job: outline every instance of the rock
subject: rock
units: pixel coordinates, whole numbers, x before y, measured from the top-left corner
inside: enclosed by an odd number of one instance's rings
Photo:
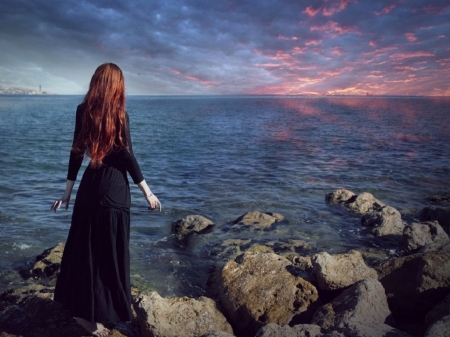
[[[380,281],[384,286],[387,296],[390,309],[397,319],[413,322],[422,321],[427,313],[449,293],[450,289],[450,243],[447,244],[436,252],[418,253],[389,260],[381,263],[374,267],[378,271]]]
[[[200,337],[235,337],[234,335],[223,331],[213,331],[215,332],[210,332],[203,335]]]
[[[248,226],[254,229],[262,229],[270,227],[273,223],[280,222],[285,219],[281,214],[277,213],[264,213],[257,211],[252,211],[254,212],[249,212],[236,219],[233,223],[233,228],[239,228],[243,226]]]
[[[172,223],[172,227],[174,232],[179,240],[183,240],[189,235],[193,233],[201,233],[215,224],[212,221],[200,215],[190,215]]]
[[[425,318],[425,323],[428,327],[434,323],[438,320],[446,316],[450,315],[450,294],[445,297],[445,298],[442,302],[438,303],[435,307],[433,307],[431,311],[426,314]]]
[[[344,291],[334,300],[318,309],[313,315],[312,323],[320,326],[325,329],[329,329],[344,324],[383,324],[390,313],[384,289],[380,282],[375,279],[366,279],[357,282],[352,286]]]
[[[344,189],[339,189],[335,191],[327,194],[326,193],[325,200],[326,202],[330,204],[342,204],[348,201],[352,198],[356,196],[354,193],[348,190]]]
[[[277,253],[278,254],[282,253],[297,252],[301,252],[309,250],[312,248],[312,244],[303,240],[295,239],[289,239],[285,240],[281,240],[268,242],[267,245],[273,247],[273,248]]]
[[[413,223],[405,227],[403,234],[403,240],[402,244],[403,248],[407,251],[414,251],[418,249],[427,245],[432,245],[437,248],[442,246],[446,244],[449,240],[449,238],[437,221],[427,221],[425,222],[417,223]]]
[[[311,337],[317,337],[322,336],[321,334],[322,330],[319,326],[310,324],[301,324],[291,327],[287,325],[281,326],[277,324],[271,323],[264,326],[260,329],[256,333],[255,337]]]
[[[43,253],[36,257],[36,262],[33,266],[30,272],[33,276],[42,277],[46,277],[52,279],[56,279],[59,274],[60,266],[63,253],[65,245],[64,243],[60,243],[54,247],[45,250]]]
[[[64,310],[60,304],[52,300],[53,292],[53,288],[45,287],[41,285],[31,285],[26,287],[5,292],[0,297],[2,305],[0,312],[0,331],[3,332],[3,336],[24,336],[28,337],[57,336],[88,336],[88,332],[78,325],[68,311]],[[121,337],[125,337],[122,333],[114,329],[109,336]],[[130,329],[125,336],[131,337],[138,337],[137,333],[133,334]]]
[[[450,315],[448,315],[435,322],[433,325],[428,328],[424,336],[425,337],[447,337],[449,336],[450,328]]]
[[[373,269],[367,266],[364,261],[360,252],[353,250],[346,254],[341,254],[331,255],[325,252],[314,255],[312,258],[313,271],[316,276],[319,289],[329,291],[344,288],[353,284],[358,281],[368,278],[377,278],[377,272]]]
[[[388,235],[402,235],[406,223],[402,220],[401,215],[395,208],[389,206],[385,206],[378,210],[374,210],[367,213],[362,217],[361,224],[367,227],[371,227],[370,232],[373,235],[378,237]]]
[[[385,204],[376,199],[372,194],[367,192],[364,192],[356,196],[356,198],[348,200],[345,205],[349,209],[357,213],[361,214],[365,214],[372,211],[380,210]]]
[[[218,295],[221,303],[229,318],[241,335],[252,336],[264,325],[270,323],[285,325],[293,321],[308,320],[318,305],[318,293],[314,285],[297,275],[297,269],[286,258],[270,253],[256,253],[246,252],[235,259],[227,262],[217,279]]]
[[[380,211],[382,207],[387,206],[375,198],[371,193],[365,192],[356,195],[352,192],[344,189],[339,189],[335,191],[326,195],[325,199],[327,203],[334,204],[341,204],[346,208],[356,213],[363,214],[373,211]]]
[[[439,223],[447,234],[448,235],[450,235],[450,207],[438,206],[431,206],[423,208],[420,214],[420,220],[423,221],[433,221],[435,220],[439,222]]]
[[[142,337],[178,337],[182,331],[185,336],[201,336],[207,333],[219,330],[232,334],[233,330],[223,315],[218,309],[216,304],[213,300],[203,296],[198,299],[185,297],[163,298],[156,292],[151,292],[147,294],[140,294],[137,298],[135,305],[135,310],[137,314],[137,321],[141,328]]]
[[[412,337],[411,335],[404,332],[400,330],[394,328],[386,324],[368,324],[357,323],[353,324],[346,324],[337,328],[337,331],[346,337]]]

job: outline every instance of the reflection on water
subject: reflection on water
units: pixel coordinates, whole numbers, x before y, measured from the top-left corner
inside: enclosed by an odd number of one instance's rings
[[[377,198],[402,211],[414,212],[424,206],[428,195],[450,192],[450,136],[447,129],[450,124],[450,100],[430,98],[336,97],[129,97],[127,109],[130,115],[134,150],[146,179],[163,204],[163,214],[147,213],[140,191],[132,186],[132,224],[131,247],[133,284],[156,290],[163,295],[203,294],[207,279],[217,263],[221,263],[233,254],[256,243],[271,245],[275,250],[286,253],[289,239],[301,240],[305,244],[291,248],[298,253],[309,254],[324,250],[333,253],[347,251],[352,248],[381,246],[388,250],[392,248],[392,242],[369,240],[361,231],[359,217],[325,204],[323,195],[342,186],[357,193],[364,191],[372,192]],[[42,250],[65,240],[70,223],[71,212],[48,213],[51,201],[63,192],[76,106],[82,97],[11,97],[0,97],[0,172],[2,179],[0,186],[0,291],[20,281],[11,268],[22,267]],[[192,238],[188,245],[177,242],[171,232],[171,223],[190,214],[201,214],[215,222],[215,229],[209,233]],[[230,221],[251,210],[282,213],[286,220],[267,231],[230,231]],[[243,240],[243,246],[222,244],[231,240]]]

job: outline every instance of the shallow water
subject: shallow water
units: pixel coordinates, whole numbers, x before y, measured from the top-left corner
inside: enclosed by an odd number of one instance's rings
[[[132,185],[132,231],[131,236],[132,280],[135,285],[156,290],[164,296],[202,294],[209,274],[217,261],[223,261],[234,250],[221,247],[221,243],[230,239],[247,239],[254,243],[284,242],[290,239],[304,240],[311,248],[298,248],[298,252],[308,254],[323,250],[334,253],[362,247],[394,248],[391,242],[367,239],[361,231],[359,217],[324,203],[325,194],[339,188],[346,188],[357,193],[366,191],[411,217],[427,204],[426,196],[450,192],[450,98],[362,97],[326,97],[322,98],[246,96],[190,97],[130,96],[127,103],[131,121],[133,148],[146,180],[163,205],[162,214],[148,212],[139,189]],[[70,224],[71,211],[48,212],[51,202],[63,194],[76,107],[83,98],[79,96],[0,96],[0,291],[17,286],[23,281],[12,269],[27,268],[33,258],[45,249],[65,240]],[[187,245],[179,244],[171,233],[171,223],[190,214],[201,214],[215,222],[214,230],[206,234],[193,237]],[[251,210],[282,213],[286,220],[268,230],[252,232],[231,231],[230,221]],[[77,178],[79,183],[85,163]]]

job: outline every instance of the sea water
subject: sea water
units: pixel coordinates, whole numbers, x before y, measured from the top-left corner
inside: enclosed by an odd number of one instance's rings
[[[369,239],[361,232],[360,217],[324,202],[325,194],[343,187],[357,193],[367,191],[383,202],[398,209],[409,222],[415,219],[430,195],[450,193],[450,98],[396,97],[292,97],[270,96],[131,96],[127,98],[127,110],[130,116],[133,149],[147,182],[162,203],[162,212],[149,212],[139,189],[131,183],[132,200],[131,215],[131,265],[132,283],[141,288],[157,290],[162,296],[199,295],[205,293],[207,280],[214,268],[230,256],[222,243],[243,239],[246,245],[282,243],[294,239],[307,244],[295,250],[298,254],[313,254],[317,252],[342,253],[352,249],[372,247],[389,250],[397,248],[388,241]],[[62,196],[65,186],[68,159],[73,133],[76,107],[82,100],[82,96],[0,96],[0,292],[27,282],[17,272],[31,267],[34,257],[45,249],[65,241],[70,225],[71,212],[78,184],[86,164],[80,170],[69,210],[49,211],[52,202]],[[192,237],[186,242],[178,242],[172,232],[171,223],[191,214],[201,214],[216,223],[210,232]],[[279,212],[285,217],[284,221],[266,230],[232,230],[230,223],[248,211]]]

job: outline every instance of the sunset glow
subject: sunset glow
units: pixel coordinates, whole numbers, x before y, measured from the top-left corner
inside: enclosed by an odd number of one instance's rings
[[[93,1],[69,1],[57,4],[50,4],[42,0],[18,2],[7,0],[0,4],[0,41],[2,48],[0,55],[0,86],[35,88],[42,84],[43,90],[63,94],[84,94],[90,76],[98,65],[104,62],[115,62],[124,70],[128,94],[179,94],[200,95],[235,94],[324,95],[403,95],[450,96],[450,6],[443,1],[399,1],[382,2],[343,0],[282,2],[277,0],[259,2],[227,0],[218,2],[188,1],[111,1],[102,5]]]

